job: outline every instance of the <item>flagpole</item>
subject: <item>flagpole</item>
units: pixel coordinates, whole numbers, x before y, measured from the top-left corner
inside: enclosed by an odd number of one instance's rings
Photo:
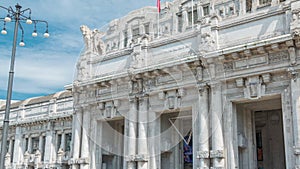
[[[159,32],[160,32],[159,29],[160,28],[159,24],[160,16],[160,12],[158,12],[158,16],[157,25],[157,31],[158,37],[157,35],[158,39],[160,35]]]
[[[192,31],[194,28],[194,5],[193,0],[192,1]]]
[[[160,9],[161,11],[160,6],[160,0],[157,0],[158,16],[157,23],[157,36],[159,39],[160,34],[159,33],[160,24],[159,26],[160,14]]]

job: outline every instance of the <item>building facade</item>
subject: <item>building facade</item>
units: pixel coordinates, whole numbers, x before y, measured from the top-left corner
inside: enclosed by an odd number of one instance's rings
[[[71,91],[63,91],[47,96],[40,97],[25,99],[27,100],[15,102],[11,105],[10,122],[7,152],[5,162],[6,169],[43,169],[48,168],[67,169],[69,168],[68,161],[71,155],[70,153],[71,147],[72,127],[73,100]],[[5,106],[0,106],[1,122],[3,121],[5,109]],[[1,125],[1,131],[2,129],[2,123]]]
[[[92,30],[85,26],[81,27],[86,47],[77,64],[77,78],[67,89],[72,90],[74,102],[72,156],[69,162],[73,169],[224,169],[240,168],[245,169],[261,168],[283,169],[300,169],[300,85],[299,68],[300,52],[299,48],[300,16],[300,2],[295,0],[173,0],[175,1],[163,3],[159,15],[155,7],[147,7],[133,11],[120,19],[112,20],[106,31]]]

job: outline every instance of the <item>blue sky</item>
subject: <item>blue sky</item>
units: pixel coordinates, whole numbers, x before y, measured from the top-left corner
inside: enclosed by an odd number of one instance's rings
[[[49,29],[50,37],[46,40],[42,35],[45,30],[44,25],[40,23],[37,27],[38,33],[38,37],[33,38],[31,35],[33,29],[32,25],[23,24],[25,32],[24,40],[26,45],[25,47],[17,47],[15,70],[15,75],[13,89],[13,94],[12,98],[15,100],[22,100],[31,97],[50,94],[64,89],[64,86],[72,83],[74,75],[76,62],[83,47],[83,42],[80,30],[80,25],[87,25],[92,29],[96,28],[100,29],[104,27],[113,19],[121,17],[131,11],[144,6],[156,6],[156,0],[32,0],[21,0],[17,1],[13,0],[0,1],[0,5],[7,7],[12,5],[13,9],[17,2],[24,8],[31,8],[32,12],[32,19],[40,19],[49,21]],[[13,23],[7,23],[7,35],[0,35],[0,99],[6,99],[6,95],[8,75],[13,37]],[[0,17],[6,17],[5,10],[0,9]],[[2,31],[3,23],[0,23],[0,28]]]

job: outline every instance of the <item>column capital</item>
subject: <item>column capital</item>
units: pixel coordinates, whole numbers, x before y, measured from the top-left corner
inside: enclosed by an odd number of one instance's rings
[[[298,77],[299,74],[297,70],[296,71],[294,67],[290,67],[287,69],[288,75],[292,80],[296,81]]]
[[[216,81],[218,82],[213,82],[208,85],[213,89],[213,90],[217,88],[220,88],[221,86],[221,82],[220,82]]]
[[[201,94],[205,91],[208,91],[206,90],[210,87],[205,83],[201,83],[197,84],[197,87],[199,91]]]
[[[129,97],[129,102],[137,102],[137,99],[135,95],[133,94],[129,94],[128,99]]]

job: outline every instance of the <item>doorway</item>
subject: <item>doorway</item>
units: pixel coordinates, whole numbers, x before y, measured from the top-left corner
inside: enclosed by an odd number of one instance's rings
[[[285,160],[283,132],[282,115],[281,110],[272,110],[270,111],[258,111],[254,112],[255,126],[255,133],[257,164],[258,169],[285,169]]]
[[[193,169],[193,144],[192,139],[193,141],[192,124],[192,116],[190,110],[185,112],[179,112],[165,113],[161,115],[161,125],[160,123],[161,131],[161,143],[160,147],[161,151],[161,169],[170,169],[168,168],[177,169]]]

